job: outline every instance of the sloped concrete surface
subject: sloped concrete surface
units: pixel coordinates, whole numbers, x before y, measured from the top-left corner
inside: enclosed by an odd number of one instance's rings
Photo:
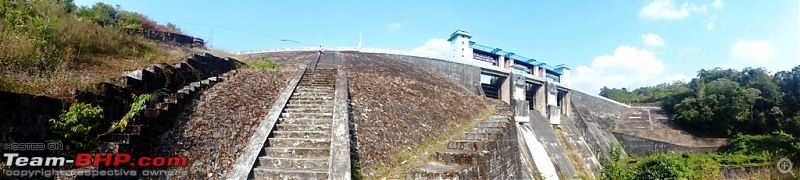
[[[529,113],[530,119],[530,123],[528,126],[535,135],[537,140],[542,144],[547,151],[553,163],[556,167],[557,172],[565,178],[570,178],[575,177],[576,173],[574,168],[558,139],[553,129],[548,120],[537,111],[533,110]]]

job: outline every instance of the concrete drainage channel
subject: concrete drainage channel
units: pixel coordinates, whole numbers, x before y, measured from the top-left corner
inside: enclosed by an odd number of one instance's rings
[[[350,179],[350,156],[348,116],[347,82],[344,70],[340,69],[307,69],[302,65],[293,78],[274,103],[268,116],[263,119],[250,141],[244,152],[239,156],[232,171],[228,174],[226,179]]]

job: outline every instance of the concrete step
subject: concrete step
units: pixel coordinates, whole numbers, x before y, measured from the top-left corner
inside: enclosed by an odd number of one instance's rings
[[[272,133],[274,138],[299,138],[318,139],[326,139],[330,138],[330,132],[324,131],[275,131]]]
[[[308,85],[334,85],[335,83],[335,81],[300,81],[299,84]]]
[[[299,118],[318,119],[325,119],[329,120],[332,119],[333,115],[333,113],[301,113],[283,112],[280,117],[287,119],[292,118]]]
[[[330,88],[335,88],[335,84],[334,82],[326,83],[308,82],[302,82],[302,81],[298,83],[298,88],[315,88],[319,89]]]
[[[317,139],[295,138],[269,138],[268,140],[270,147],[296,147],[319,148],[323,148],[330,147],[330,139]]]
[[[503,121],[497,122],[499,121],[493,121],[495,122],[489,121],[485,121],[478,124],[477,127],[482,128],[497,128],[506,127],[507,123]]]
[[[330,131],[332,125],[330,124],[281,124],[277,124],[276,130],[281,131]]]
[[[479,153],[474,151],[456,150],[444,150],[440,151],[434,152],[434,156],[435,160],[444,164],[472,165],[478,163],[478,159]]]
[[[333,103],[321,103],[317,104],[313,103],[296,103],[292,104],[286,104],[285,108],[301,108],[318,107],[333,107]]]
[[[503,127],[475,127],[477,128],[473,128],[472,132],[485,133],[493,133],[502,132],[506,129]]]
[[[474,151],[478,151],[487,150],[486,145],[482,140],[452,140],[448,145],[448,149],[457,150]]]
[[[332,96],[320,96],[316,97],[302,96],[293,96],[289,98],[291,99],[289,100],[332,100],[335,98]]]
[[[283,157],[330,157],[330,148],[310,148],[288,147],[265,147],[264,150],[264,156]]]
[[[306,99],[290,99],[288,103],[293,104],[330,104],[334,102],[334,100],[333,98],[329,99],[313,99],[310,98]]]
[[[279,157],[269,157],[263,156],[258,158],[258,167],[269,168],[291,169],[302,170],[327,169],[329,164],[329,158],[324,157],[322,158],[301,158]]]
[[[331,113],[333,112],[333,108],[332,107],[316,106],[311,106],[309,107],[298,107],[286,109],[284,109],[284,112],[298,113],[307,112],[316,112]]]
[[[299,118],[279,118],[279,120],[280,124],[293,125],[327,125],[329,128],[332,123],[332,119],[328,118],[322,119]]]
[[[282,169],[260,168],[253,168],[253,179],[260,180],[272,179],[293,180],[298,180],[321,179],[328,179],[328,169],[308,170],[302,170]]]
[[[334,93],[332,92],[295,92],[291,95],[294,96],[306,96],[317,97],[321,96],[328,97],[333,97],[334,95]]]
[[[298,90],[303,90],[320,91],[332,91],[335,89],[332,87],[302,87],[295,89]]]
[[[466,140],[485,140],[499,137],[503,136],[501,132],[495,133],[488,133],[470,132],[466,132],[462,134],[462,138]]]
[[[304,89],[298,89],[293,93],[311,93],[326,94],[333,93],[335,92],[333,88],[325,89],[308,89],[302,88]]]
[[[309,77],[301,78],[301,81],[308,82],[331,82],[336,81],[336,80],[335,76],[318,76],[316,77]]]

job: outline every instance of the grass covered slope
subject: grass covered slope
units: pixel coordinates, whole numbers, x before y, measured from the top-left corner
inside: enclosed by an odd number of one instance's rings
[[[347,70],[351,99],[351,115],[355,126],[360,166],[364,176],[371,178],[379,178],[388,176],[395,177],[378,169],[391,169],[405,164],[408,159],[422,154],[407,153],[434,140],[438,137],[443,135],[454,126],[469,122],[492,108],[491,104],[482,97],[472,94],[462,87],[452,82],[447,78],[429,70],[406,62],[387,59],[383,54],[341,53],[341,58]]]
[[[179,61],[184,54],[163,49],[158,44],[133,35],[129,35],[121,31],[122,28],[140,28],[154,30],[175,29],[159,25],[140,14],[121,10],[106,4],[99,3],[91,7],[78,7],[70,1],[43,0],[39,1],[6,0],[0,2],[0,90],[39,95],[67,98],[70,89],[90,89],[96,84],[112,78],[122,76],[124,71],[138,69],[156,63],[171,63]]]

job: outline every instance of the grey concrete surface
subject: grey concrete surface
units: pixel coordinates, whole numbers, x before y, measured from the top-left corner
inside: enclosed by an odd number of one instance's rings
[[[335,91],[335,102],[333,116],[331,147],[330,150],[331,162],[329,172],[329,179],[341,180],[344,179],[351,179],[350,145],[349,120],[348,114],[349,112],[348,84],[345,71],[342,67],[338,69]]]
[[[534,110],[530,112],[530,122],[529,126],[539,141],[543,145],[550,156],[554,165],[556,166],[556,170],[561,176],[559,177],[575,177],[576,173],[574,168],[571,163],[568,157],[558,139],[548,119],[547,119],[538,112]]]

